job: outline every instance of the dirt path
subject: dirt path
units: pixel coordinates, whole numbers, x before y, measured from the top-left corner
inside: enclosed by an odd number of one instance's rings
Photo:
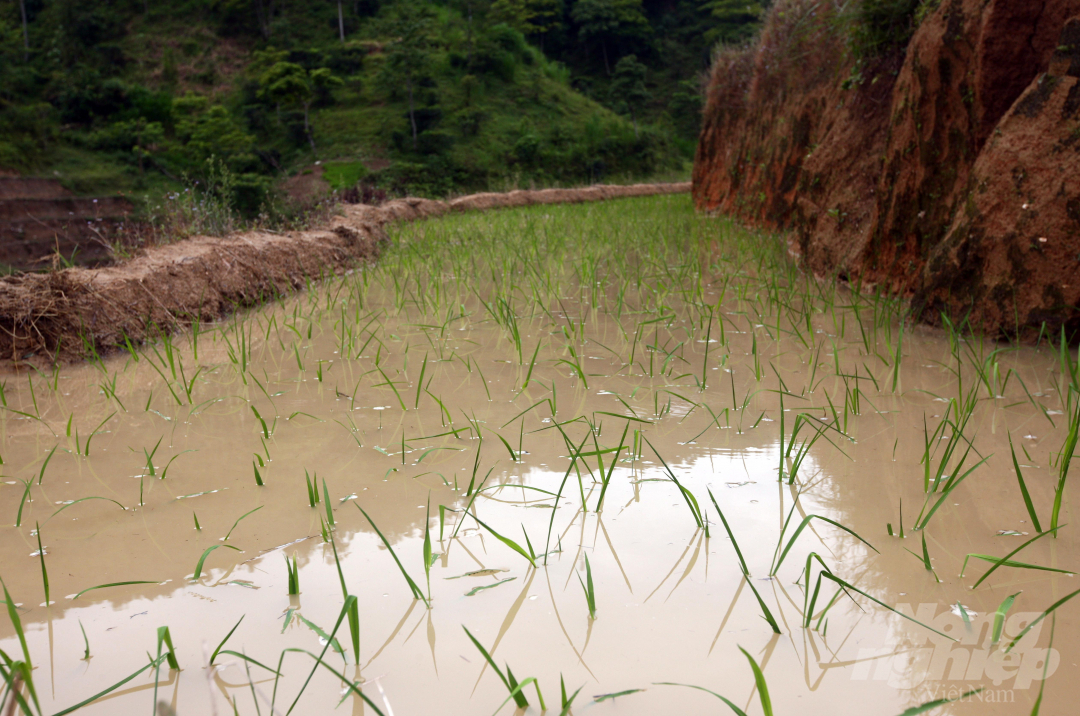
[[[151,249],[124,264],[100,269],[73,268],[57,272],[13,275],[0,281],[0,360],[12,363],[70,361],[110,352],[124,345],[125,338],[135,345],[150,336],[183,328],[195,321],[213,321],[235,310],[268,301],[305,285],[307,279],[333,274],[359,262],[375,260],[387,240],[386,225],[396,221],[410,221],[448,213],[543,204],[590,202],[625,197],[688,192],[688,183],[648,184],[474,194],[447,202],[410,198],[391,201],[381,206],[343,205],[344,215],[334,217],[327,228],[291,233],[245,232],[221,238],[199,237]]]

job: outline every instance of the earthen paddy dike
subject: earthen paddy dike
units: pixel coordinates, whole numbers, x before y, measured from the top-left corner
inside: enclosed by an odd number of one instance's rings
[[[0,622],[0,647],[12,660],[28,660],[41,712],[54,715],[136,675],[78,711],[89,714],[331,714],[513,713],[512,678],[531,713],[563,711],[562,679],[574,714],[729,713],[713,691],[752,715],[765,712],[752,662],[761,668],[773,714],[895,714],[927,702],[960,698],[933,713],[1027,714],[1041,693],[1044,714],[1068,713],[1077,697],[1078,615],[1075,502],[1066,466],[1078,418],[1075,359],[1044,339],[1039,347],[1013,347],[904,324],[902,303],[871,293],[859,296],[798,273],[780,240],[694,213],[687,195],[447,216],[390,228],[391,243],[377,264],[322,281],[283,301],[89,364],[3,376],[0,570],[25,640],[25,652],[10,614]],[[1065,484],[1056,518],[1054,488]]]

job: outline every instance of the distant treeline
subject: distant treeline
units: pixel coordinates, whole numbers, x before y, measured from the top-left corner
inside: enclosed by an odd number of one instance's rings
[[[737,42],[752,35],[765,3],[738,0],[196,0],[11,0],[0,5],[0,169],[57,176],[77,192],[125,190],[154,196],[225,168],[238,207],[256,212],[274,179],[317,160],[336,162],[327,176],[341,188],[362,181],[394,190],[434,193],[504,184],[577,182],[680,171],[693,151],[702,105],[699,79],[717,42]]]

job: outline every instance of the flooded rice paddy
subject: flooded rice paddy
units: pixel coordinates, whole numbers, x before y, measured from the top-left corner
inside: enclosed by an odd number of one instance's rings
[[[316,283],[288,300],[86,365],[3,377],[0,573],[11,599],[0,627],[6,682],[21,682],[16,712],[58,714],[104,691],[79,714],[388,714],[594,713],[894,714],[938,700],[941,714],[997,714],[1068,713],[1078,691],[1077,536],[1068,468],[1080,418],[1075,360],[1046,335],[1037,347],[1013,347],[904,323],[904,305],[872,291],[854,293],[797,272],[781,240],[694,213],[686,196],[462,215],[399,227],[380,265]]]

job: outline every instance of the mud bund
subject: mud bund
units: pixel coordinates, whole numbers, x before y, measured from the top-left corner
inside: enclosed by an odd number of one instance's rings
[[[104,353],[202,321],[212,321],[238,309],[266,302],[305,285],[308,280],[333,274],[376,258],[389,239],[385,228],[392,222],[417,220],[449,213],[547,204],[588,202],[627,197],[689,192],[690,183],[674,183],[485,193],[466,196],[447,202],[414,198],[391,201],[380,206],[350,205],[325,228],[284,234],[264,231],[240,233],[221,238],[200,237],[154,248],[121,265],[98,269],[73,268],[50,273],[18,274],[0,280],[0,358],[13,362],[72,361]]]

